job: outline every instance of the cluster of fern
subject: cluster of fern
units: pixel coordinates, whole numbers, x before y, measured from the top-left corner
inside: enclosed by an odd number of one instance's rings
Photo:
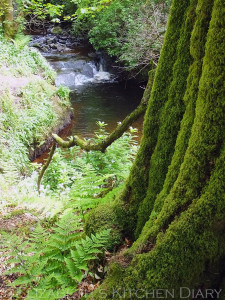
[[[130,168],[137,151],[137,143],[135,140],[135,135],[136,129],[130,128],[130,132],[126,132],[121,138],[115,141],[112,145],[108,147],[105,153],[98,151],[91,151],[89,152],[83,151],[78,147],[74,147],[67,150],[57,149],[52,161],[43,179],[44,187],[49,187],[50,190],[56,193],[61,193],[67,189],[70,199],[75,198],[79,195],[83,198],[81,195],[85,193],[93,198],[93,195],[102,192],[102,188],[109,186],[109,180],[114,187],[119,185],[125,180],[129,173]],[[103,140],[108,134],[105,129],[106,124],[103,122],[97,122],[99,129],[95,132],[95,136],[89,141],[92,142],[97,143]],[[80,192],[77,195],[76,191]]]
[[[94,235],[83,237],[80,231],[79,217],[70,212],[61,217],[52,229],[51,234],[39,224],[31,234],[29,239],[25,240],[15,235],[10,238],[6,234],[3,249],[5,253],[8,248],[7,255],[13,257],[6,262],[12,264],[6,274],[17,274],[20,276],[11,284],[14,286],[19,286],[22,290],[26,289],[27,293],[26,299],[44,300],[45,299],[52,300],[59,299],[68,294],[73,294],[76,290],[77,285],[89,274],[88,261],[97,259],[97,254],[102,252],[104,247],[107,245],[109,237],[109,229]],[[21,293],[18,290],[17,296]]]
[[[7,260],[8,268],[8,274],[15,274],[19,277],[11,285],[18,287],[17,296],[26,291],[26,299],[53,299],[59,299],[68,294],[73,294],[76,290],[78,284],[91,272],[89,262],[96,259],[105,247],[110,248],[110,235],[108,230],[103,231],[85,238],[82,228],[86,212],[100,203],[111,201],[122,187],[123,182],[127,175],[137,150],[134,134],[135,130],[131,128],[131,132],[127,133],[107,149],[106,153],[96,152],[82,152],[78,146],[63,152],[58,148],[44,179],[42,188],[48,192],[40,197],[45,207],[50,199],[54,199],[54,206],[57,207],[57,201],[64,204],[57,213],[64,213],[50,230],[45,228],[39,224],[26,240],[15,235],[10,238],[6,233],[3,249],[12,259]],[[99,129],[95,134],[92,142],[98,142],[107,135],[104,122],[99,122]],[[38,196],[34,196],[34,201],[38,201]]]

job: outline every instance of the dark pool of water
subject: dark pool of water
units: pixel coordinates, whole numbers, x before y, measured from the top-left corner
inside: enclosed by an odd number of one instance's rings
[[[67,53],[58,53],[44,54],[49,62],[57,72],[58,76],[55,82],[59,85],[61,80],[71,88],[71,101],[74,112],[74,118],[72,122],[60,135],[64,138],[73,135],[78,135],[84,138],[89,138],[94,135],[94,131],[98,129],[97,121],[105,122],[107,124],[106,129],[110,134],[116,127],[118,122],[120,122],[138,106],[143,94],[143,87],[134,82],[122,82],[117,79],[115,75],[107,71],[112,69],[111,65],[107,68],[107,64],[103,62],[103,66],[99,62],[99,58],[96,60],[90,57],[89,49],[86,45]],[[140,141],[142,130],[143,117],[135,123],[132,126],[138,128],[138,136],[137,140]],[[85,66],[86,73],[79,66]],[[91,68],[93,68],[93,76],[96,76],[97,80],[93,77]],[[42,155],[46,158],[46,152]],[[42,160],[41,156],[38,161]]]
[[[138,106],[143,93],[143,89],[136,85],[131,85],[125,86],[125,83],[114,82],[114,83],[87,84],[78,88],[71,93],[71,100],[74,111],[74,117],[72,133],[86,137],[91,137],[93,133],[98,127],[96,124],[97,121],[103,121],[109,125],[106,128],[109,133],[116,127],[118,122],[120,122]],[[139,131],[141,132],[141,124],[137,123]]]

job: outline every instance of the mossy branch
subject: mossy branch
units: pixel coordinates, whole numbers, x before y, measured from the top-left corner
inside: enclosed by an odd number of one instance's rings
[[[38,177],[38,191],[40,195],[40,188],[42,177],[43,179],[44,174],[48,167],[53,157],[54,153],[56,149],[56,142],[54,141],[49,155],[48,159],[42,169]]]
[[[145,113],[150,95],[152,86],[152,81],[149,80],[149,82],[145,90],[143,97],[139,106],[119,124],[115,130],[108,136],[103,140],[98,143],[90,143],[90,141],[87,141],[82,139],[77,136],[74,136],[69,139],[69,141],[66,141],[61,138],[56,134],[53,134],[53,137],[56,142],[63,148],[69,148],[74,146],[78,146],[82,149],[88,151],[98,151],[105,152],[106,149],[116,140],[121,137],[126,130],[132,125],[132,123],[139,119],[139,117]]]
[[[58,144],[63,148],[69,148],[74,146],[78,146],[82,149],[88,151],[98,151],[105,152],[108,146],[109,146],[116,140],[122,136],[124,132],[128,129],[131,124],[135,121],[144,113],[146,109],[146,105],[142,103],[133,111],[133,112],[124,119],[122,123],[118,125],[116,129],[108,136],[103,140],[97,143],[91,143],[76,136],[71,137],[69,141],[65,141],[56,134],[53,134],[53,137]]]
[[[119,124],[115,130],[108,136],[102,141],[96,144],[82,139],[77,136],[69,137],[71,138],[67,141],[64,140],[56,134],[52,135],[54,139],[54,143],[50,152],[49,157],[46,163],[43,167],[39,175],[38,180],[38,191],[40,191],[40,186],[42,178],[50,163],[54,154],[56,148],[56,144],[63,148],[70,148],[74,146],[78,146],[82,149],[86,151],[100,151],[104,153],[107,148],[115,141],[120,138],[123,134],[132,124],[134,122],[139,119],[140,116],[144,114],[147,108],[148,100],[149,100],[152,86],[152,80],[149,80],[144,93],[143,97],[139,106]]]

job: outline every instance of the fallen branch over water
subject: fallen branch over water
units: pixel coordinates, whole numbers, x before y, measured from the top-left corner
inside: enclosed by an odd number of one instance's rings
[[[69,148],[74,146],[78,146],[82,149],[86,151],[98,151],[105,152],[108,146],[109,146],[116,140],[122,136],[124,132],[128,129],[131,124],[135,121],[144,113],[146,109],[146,105],[141,104],[128,116],[124,119],[122,123],[118,125],[116,129],[108,136],[103,140],[97,143],[90,143],[90,141],[84,140],[76,136],[71,137],[69,141],[65,141],[56,134],[53,134],[53,137],[57,144],[63,148]]]
[[[74,146],[78,146],[82,149],[86,151],[100,151],[104,153],[107,148],[115,141],[120,138],[123,134],[132,124],[134,122],[140,118],[145,112],[147,108],[147,104],[150,97],[151,89],[152,85],[148,84],[146,88],[141,102],[137,108],[120,123],[114,131],[103,140],[97,143],[92,143],[89,141],[82,139],[77,136],[73,136],[67,141],[64,140],[56,134],[52,135],[54,139],[54,143],[51,149],[48,159],[46,163],[43,167],[39,175],[38,180],[38,192],[40,189],[41,181],[53,157],[56,148],[56,144],[63,148],[70,148]]]

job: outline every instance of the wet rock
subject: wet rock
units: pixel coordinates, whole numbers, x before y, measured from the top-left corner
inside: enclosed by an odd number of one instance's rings
[[[52,28],[51,33],[56,34],[61,34],[63,31],[61,27],[60,26],[56,26]]]
[[[40,49],[43,47],[38,43],[31,43],[30,46],[33,47]]]
[[[82,71],[84,67],[87,62],[84,60],[76,60],[78,61],[74,61],[73,64],[73,68],[77,70],[78,71]]]
[[[57,45],[56,44],[52,44],[49,46],[53,49],[57,49]]]
[[[93,70],[93,66],[90,65],[90,64],[86,64],[83,66],[82,73],[80,73],[88,77],[92,78],[94,75]]]
[[[44,44],[46,43],[46,37],[39,37],[35,39],[34,40],[35,43]]]
[[[49,47],[45,46],[47,47],[42,47],[42,51],[47,52],[49,51]]]
[[[68,39],[68,35],[66,33],[63,37],[62,34],[59,38],[61,39],[59,40],[67,40]]]
[[[60,39],[59,38],[59,43],[64,44],[66,44],[66,40]]]
[[[49,45],[56,42],[56,37],[48,37],[46,41],[48,45]]]
[[[78,45],[76,45],[67,40],[66,42],[66,46],[70,48],[74,48]]]
[[[66,47],[71,48],[69,49],[74,48],[76,47],[72,47],[74,46],[69,42],[66,42]]]
[[[88,57],[96,59],[98,56],[96,53],[92,52],[90,53],[88,53]]]
[[[59,44],[58,46],[57,44],[57,49],[59,52],[63,52],[65,49],[65,47]]]

